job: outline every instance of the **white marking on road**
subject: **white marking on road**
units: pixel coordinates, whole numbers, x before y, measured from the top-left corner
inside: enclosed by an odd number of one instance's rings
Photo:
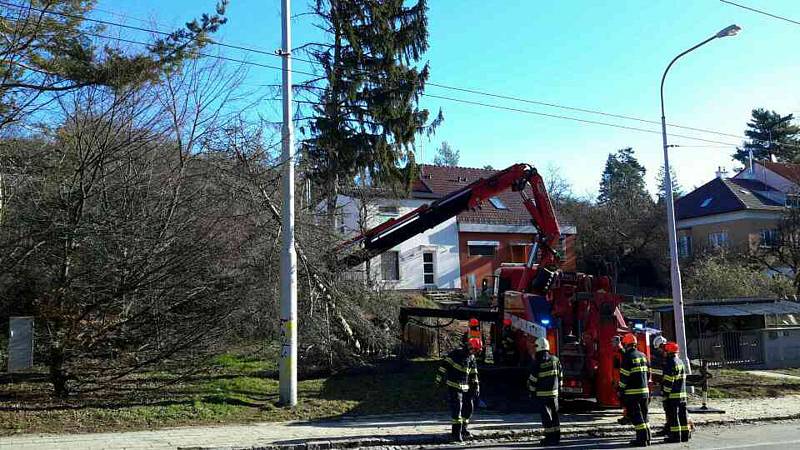
[[[794,440],[790,441],[763,442],[760,443],[750,444],[743,444],[721,447],[714,447],[708,450],[724,450],[744,448],[764,447],[769,446],[776,446],[788,444],[795,444],[800,443],[800,440]]]

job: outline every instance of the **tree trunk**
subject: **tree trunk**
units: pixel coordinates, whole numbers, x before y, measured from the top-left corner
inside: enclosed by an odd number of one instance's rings
[[[338,197],[338,175],[333,174],[328,182],[327,203],[327,218],[329,227],[332,232],[336,234],[336,212]]]
[[[65,360],[63,347],[58,346],[53,346],[50,351],[49,368],[50,380],[53,386],[55,396],[61,398],[65,398],[69,393],[67,384],[68,378],[67,372],[64,368],[64,360]]]

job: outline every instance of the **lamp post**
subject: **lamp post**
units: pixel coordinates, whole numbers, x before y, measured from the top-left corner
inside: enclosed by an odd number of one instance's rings
[[[660,91],[662,132],[664,159],[664,179],[666,194],[668,230],[671,265],[671,284],[673,301],[675,333],[687,371],[690,371],[685,329],[682,289],[679,269],[676,228],[671,177],[668,156],[668,145],[666,129],[666,122],[664,108],[664,84],[668,71],[677,60],[683,56],[715,39],[735,35],[742,29],[736,25],[730,25],[707,39],[677,55],[669,64],[665,70],[661,82]]]

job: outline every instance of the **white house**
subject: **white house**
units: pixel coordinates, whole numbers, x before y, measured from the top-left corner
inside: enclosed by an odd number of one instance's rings
[[[461,289],[457,221],[454,217],[421,234],[415,236],[374,258],[370,262],[371,279],[388,289],[409,290],[436,289]],[[432,200],[415,198],[405,199],[377,198],[369,200],[366,205],[365,223],[358,223],[363,211],[360,198],[339,194],[337,201],[337,228],[344,236],[355,236],[363,230],[370,229],[392,218],[401,216]]]

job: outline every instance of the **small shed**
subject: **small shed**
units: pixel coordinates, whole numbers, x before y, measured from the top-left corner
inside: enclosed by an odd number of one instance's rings
[[[706,359],[713,366],[757,367],[768,368],[800,367],[800,302],[785,299],[765,298],[734,298],[697,301],[686,301],[684,308],[688,349],[690,358]],[[662,329],[668,338],[674,338],[674,323],[672,306],[665,306],[655,309],[660,317]]]

